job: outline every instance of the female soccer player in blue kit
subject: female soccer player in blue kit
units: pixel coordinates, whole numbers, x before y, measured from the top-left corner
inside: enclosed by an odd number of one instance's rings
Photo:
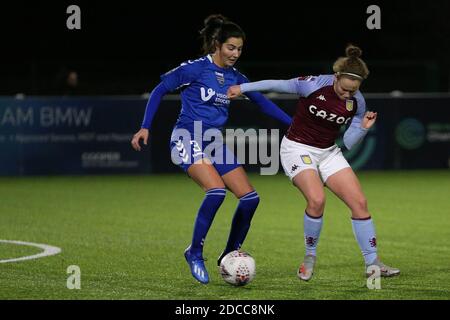
[[[366,264],[366,274],[369,266],[379,266],[381,276],[392,276],[400,274],[400,270],[384,265],[377,255],[375,229],[368,209],[367,202],[357,177],[342,154],[341,150],[335,143],[342,125],[350,124],[344,135],[344,144],[348,150],[362,140],[377,118],[377,112],[365,111],[366,107],[364,98],[359,90],[362,81],[367,78],[369,71],[364,61],[360,58],[362,51],[358,47],[350,45],[346,47],[346,57],[339,58],[332,67],[335,74],[303,77],[286,80],[266,80],[232,86],[227,93],[230,98],[256,91],[274,91],[284,93],[294,93],[300,96],[296,113],[286,135],[283,139],[280,149],[281,162],[286,174],[305,197],[307,204],[304,216],[304,233],[306,254],[298,272],[299,279],[311,280],[316,259],[316,250],[322,226],[325,201],[324,184],[344,202],[351,209],[353,230]]]
[[[204,20],[205,26],[201,33],[203,40],[203,49],[205,56],[193,61],[190,60],[161,76],[161,83],[154,88],[148,101],[143,122],[141,128],[134,136],[131,143],[134,148],[139,151],[141,138],[147,144],[151,122],[163,96],[168,92],[182,88],[181,95],[182,108],[171,137],[172,158],[206,193],[196,217],[191,244],[187,247],[184,254],[194,278],[204,284],[209,283],[209,276],[204,264],[203,251],[204,241],[217,211],[225,198],[227,188],[240,200],[235,212],[226,246],[219,258],[218,266],[224,255],[241,247],[248,232],[253,215],[259,203],[259,196],[250,183],[244,170],[230,150],[220,141],[220,148],[209,154],[205,149],[211,142],[206,139],[204,133],[211,129],[221,129],[227,120],[230,101],[226,95],[229,86],[248,82],[247,78],[238,72],[233,66],[241,55],[246,35],[239,26],[220,15],[211,15]],[[291,118],[263,95],[255,92],[247,95],[249,99],[259,105],[262,111],[287,125],[291,123]]]

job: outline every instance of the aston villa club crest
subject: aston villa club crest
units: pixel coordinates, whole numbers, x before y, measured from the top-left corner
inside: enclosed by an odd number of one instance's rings
[[[348,111],[352,111],[353,109],[353,100],[346,100],[346,108]]]
[[[317,242],[317,238],[306,236],[305,237],[305,241],[306,245],[310,247],[314,246]]]
[[[301,158],[304,164],[308,164],[306,165],[312,164],[312,161],[309,155],[301,155]]]
[[[225,82],[224,75],[223,73],[215,72],[216,78],[218,82],[221,86],[223,86]]]

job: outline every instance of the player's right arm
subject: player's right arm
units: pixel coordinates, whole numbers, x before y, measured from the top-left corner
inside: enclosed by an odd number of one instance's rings
[[[161,76],[161,83],[158,84],[151,93],[147,103],[143,121],[140,129],[133,137],[131,143],[133,148],[137,151],[141,151],[140,140],[143,140],[145,146],[147,145],[150,127],[156,112],[164,95],[183,86],[189,85],[192,81],[196,79],[201,69],[199,66],[199,61],[195,62],[191,62],[183,63],[178,67],[168,72]]]
[[[170,91],[165,87],[163,82],[159,83],[151,93],[149,99],[147,103],[143,121],[140,129],[133,137],[131,143],[133,148],[137,151],[141,151],[140,141],[142,138],[144,145],[147,145],[148,140],[149,136],[149,129],[155,114],[164,95]]]

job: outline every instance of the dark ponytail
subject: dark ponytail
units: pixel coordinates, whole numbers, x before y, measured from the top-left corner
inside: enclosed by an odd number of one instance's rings
[[[232,37],[241,38],[245,41],[245,34],[241,28],[236,24],[228,20],[227,18],[220,14],[213,14],[204,19],[204,28],[200,32],[203,44],[202,45],[203,54],[207,54],[214,53],[216,49],[216,44],[221,45],[226,42],[228,38]]]

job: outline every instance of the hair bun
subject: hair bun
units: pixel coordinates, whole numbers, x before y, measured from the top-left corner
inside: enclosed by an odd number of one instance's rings
[[[227,18],[220,14],[213,14],[204,19],[204,26],[207,27],[212,27],[214,28],[219,27],[224,24],[223,23],[227,21]]]
[[[345,52],[346,52],[346,56],[350,58],[359,58],[362,54],[362,50],[358,47],[351,44],[347,46]]]

